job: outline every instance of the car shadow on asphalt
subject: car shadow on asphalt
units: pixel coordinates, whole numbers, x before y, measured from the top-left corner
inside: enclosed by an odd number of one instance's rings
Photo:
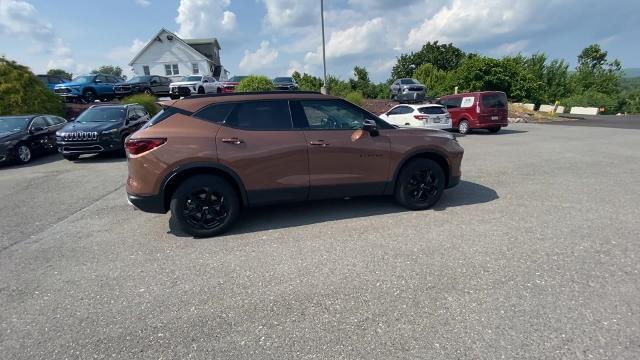
[[[464,135],[457,134],[457,136],[473,136],[477,135],[490,136],[494,136],[509,135],[526,133],[529,131],[520,130],[502,129],[497,133],[492,133],[486,130],[480,130],[482,129],[478,130],[473,130],[470,134]]]
[[[270,230],[282,229],[326,222],[374,216],[405,212],[411,211],[396,204],[391,196],[379,196],[375,197],[361,197],[349,199],[337,199],[305,202],[261,207],[245,210],[238,221],[226,235],[235,235]],[[446,191],[440,201],[432,210],[437,211],[443,211],[449,208],[486,203],[500,198],[495,190],[482,185],[466,181],[462,181],[458,186]],[[179,237],[191,237],[180,229],[172,217],[169,222],[169,233]]]
[[[58,152],[52,153],[35,157],[32,161],[26,164],[18,164],[14,162],[11,162],[0,164],[0,170],[16,169],[21,168],[25,168],[42,165],[50,163],[57,161],[62,160],[62,156]]]
[[[106,163],[125,162],[126,158],[124,154],[120,152],[109,152],[107,153],[100,153],[95,155],[83,156],[76,160],[73,160],[73,162],[78,163]]]

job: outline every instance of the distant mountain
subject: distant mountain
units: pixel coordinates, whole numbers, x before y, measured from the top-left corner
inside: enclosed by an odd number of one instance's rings
[[[640,77],[640,68],[627,68],[623,70],[625,74],[624,77],[629,78]]]

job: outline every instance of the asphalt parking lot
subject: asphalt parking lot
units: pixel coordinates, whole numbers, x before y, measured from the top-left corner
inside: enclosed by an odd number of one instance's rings
[[[0,357],[7,359],[188,359],[226,358],[231,359],[404,359],[427,358],[494,359],[640,359],[640,190],[640,132],[611,128],[516,124],[496,135],[477,133],[459,139],[466,150],[461,185],[446,192],[436,210],[408,213],[387,198],[368,198],[289,205],[252,210],[228,235],[210,239],[187,238],[168,224],[169,215],[151,215],[132,210],[125,201],[126,161],[116,157],[95,158],[72,163],[53,155],[39,160],[27,167],[0,167]]]

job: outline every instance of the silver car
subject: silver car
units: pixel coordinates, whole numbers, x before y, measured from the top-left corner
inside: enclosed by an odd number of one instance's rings
[[[392,100],[401,101],[421,101],[425,99],[427,90],[425,85],[414,79],[408,78],[405,78],[394,81],[390,87],[391,97]]]

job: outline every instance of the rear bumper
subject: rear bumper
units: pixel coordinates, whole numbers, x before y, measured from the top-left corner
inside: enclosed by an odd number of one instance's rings
[[[157,195],[147,196],[140,196],[129,193],[127,193],[128,202],[134,206],[142,211],[151,213],[164,214],[168,211],[165,208],[163,198]]]

